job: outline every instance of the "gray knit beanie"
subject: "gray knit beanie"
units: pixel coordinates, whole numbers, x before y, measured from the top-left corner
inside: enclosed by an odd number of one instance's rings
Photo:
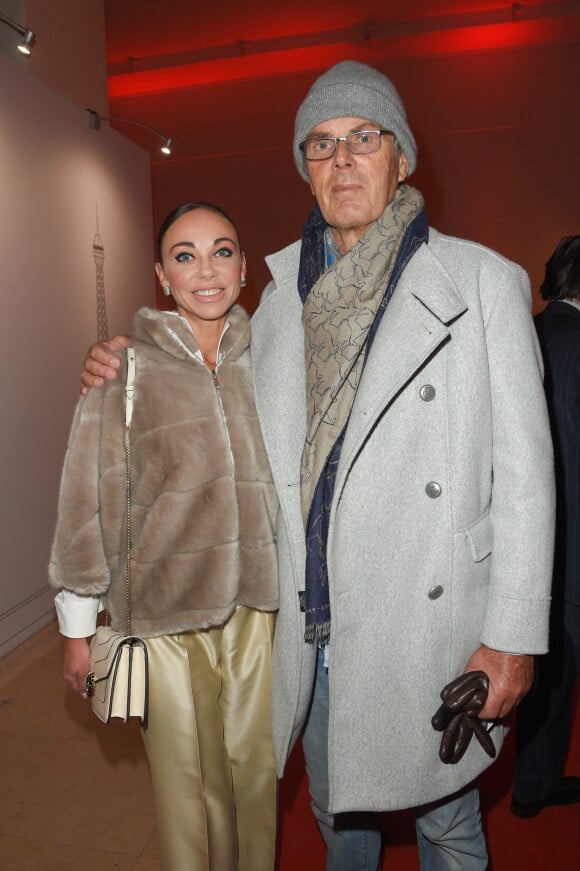
[[[409,175],[416,167],[416,144],[406,118],[404,107],[398,93],[390,80],[376,69],[355,61],[343,61],[330,68],[315,81],[301,105],[296,116],[293,148],[295,163],[302,178],[308,181],[303,154],[299,147],[313,128],[322,122],[341,117],[354,117],[367,118],[381,127],[394,133],[409,163]]]

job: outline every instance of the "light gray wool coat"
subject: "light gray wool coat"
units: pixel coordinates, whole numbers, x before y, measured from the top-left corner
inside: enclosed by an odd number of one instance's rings
[[[444,686],[457,676],[480,644],[512,653],[543,653],[547,649],[554,510],[552,451],[537,342],[531,318],[529,280],[519,267],[480,245],[444,236],[431,229],[428,244],[422,246],[406,267],[378,330],[358,390],[341,454],[331,515],[328,554],[331,609],[329,763],[330,811],[387,810],[414,806],[447,796],[474,779],[491,761],[474,739],[458,765],[443,765],[437,756],[441,736],[429,724]],[[304,344],[297,282],[299,242],[267,259],[273,276],[252,323],[252,355],[258,415],[280,502],[278,533],[280,607],[274,644],[273,731],[280,773],[305,720],[313,686],[315,648],[303,641],[304,624],[297,593],[304,588],[305,542],[300,507],[300,462],[306,427]],[[503,730],[497,725],[491,733],[499,749]]]
[[[237,305],[229,314],[229,326],[221,340],[216,386],[209,370],[195,352],[199,349],[188,321],[176,313],[142,309],[135,318],[133,333],[136,361],[134,412],[131,430],[132,535],[131,574],[132,631],[148,637],[223,624],[239,605],[272,612],[278,605],[275,542],[277,500],[256,417],[251,381],[249,317]],[[78,404],[63,470],[57,524],[48,574],[52,585],[82,594],[102,595],[115,627],[125,629],[126,499],[126,465],[124,447],[124,376],[101,390],[91,390]]]

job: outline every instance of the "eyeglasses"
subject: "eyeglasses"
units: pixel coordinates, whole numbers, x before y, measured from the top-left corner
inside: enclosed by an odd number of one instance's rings
[[[391,131],[379,129],[355,131],[342,137],[316,137],[303,141],[299,146],[307,160],[324,160],[333,157],[336,152],[339,142],[344,142],[349,152],[355,155],[372,153],[380,149],[382,135],[394,135]]]

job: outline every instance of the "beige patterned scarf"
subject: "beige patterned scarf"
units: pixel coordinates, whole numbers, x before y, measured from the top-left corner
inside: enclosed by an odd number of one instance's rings
[[[303,308],[302,319],[304,331],[307,392],[307,435],[302,457],[301,480],[301,506],[305,524],[320,474],[336,441],[346,424],[352,407],[364,361],[364,350],[368,333],[382,300],[407,227],[423,208],[423,198],[418,190],[403,184],[380,218],[376,220],[350,251],[321,276],[311,289]]]

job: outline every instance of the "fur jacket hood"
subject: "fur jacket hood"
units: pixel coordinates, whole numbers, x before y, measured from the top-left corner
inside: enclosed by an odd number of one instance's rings
[[[239,604],[270,612],[278,606],[275,542],[277,502],[255,412],[249,354],[250,326],[246,312],[236,305],[220,343],[216,370],[212,373],[203,362],[189,322],[176,313],[142,309],[137,314],[133,330],[136,364],[134,411],[130,432],[131,472],[131,631],[148,637],[223,624]],[[126,460],[123,435],[126,367],[122,377],[80,399],[74,418],[62,475],[57,524],[49,568],[50,585],[80,594],[101,595],[115,627],[125,629],[126,503]]]

